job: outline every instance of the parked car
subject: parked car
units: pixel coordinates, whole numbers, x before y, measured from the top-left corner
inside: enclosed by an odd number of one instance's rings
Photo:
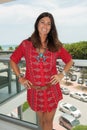
[[[76,81],[77,79],[77,74],[76,76],[75,74],[71,76],[71,81]]]
[[[84,82],[83,78],[81,77],[79,77],[78,80],[78,84],[83,84]]]
[[[59,117],[59,124],[64,127],[68,130],[73,130],[71,129],[80,124],[80,121],[76,119],[76,118],[68,114],[65,113],[63,114]]]
[[[70,77],[66,75],[64,78],[64,80],[69,80],[70,78]]]
[[[61,90],[63,94],[67,95],[71,92],[70,91],[69,89],[65,87],[61,87]]]
[[[70,95],[72,97],[78,99],[82,101],[87,102],[87,94],[82,92],[71,92]]]
[[[79,68],[75,68],[75,72],[80,72],[81,69]]]
[[[87,87],[87,81],[86,79],[85,84]]]
[[[75,107],[74,105],[67,103],[63,103],[62,101],[59,105],[59,110],[61,110],[61,111],[71,115],[75,117],[76,118],[80,117],[81,115],[81,114],[80,110]]]

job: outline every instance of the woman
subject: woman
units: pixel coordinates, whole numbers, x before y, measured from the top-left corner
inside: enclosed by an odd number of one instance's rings
[[[59,40],[57,34],[55,23],[52,14],[48,13],[49,12],[45,12],[41,14],[40,14],[37,19],[35,23],[35,29],[32,35],[27,39],[23,41],[13,53],[10,58],[10,62],[13,70],[18,78],[20,83],[26,88],[27,88],[27,100],[29,104],[29,105],[37,114],[39,118],[40,125],[42,129],[43,130],[52,130],[53,126],[53,120],[56,110],[58,103],[62,98],[62,94],[61,92],[59,83],[72,65],[73,63],[71,56],[63,46],[61,42]],[[57,58],[61,58],[65,63],[66,64],[63,71],[60,73],[57,72],[56,65],[56,59],[59,59]],[[22,73],[21,75],[20,69],[17,64],[22,59],[20,58],[24,57],[26,62],[26,72],[24,77]]]

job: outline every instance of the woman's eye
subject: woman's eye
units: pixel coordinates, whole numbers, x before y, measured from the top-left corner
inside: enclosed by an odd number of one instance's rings
[[[41,21],[41,23],[44,23],[44,21]]]
[[[49,23],[47,24],[51,26],[51,23]]]
[[[43,21],[40,22],[43,24],[45,24],[51,26],[51,23],[46,23]]]

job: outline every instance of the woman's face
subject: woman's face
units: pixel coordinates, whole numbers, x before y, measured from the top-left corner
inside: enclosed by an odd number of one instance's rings
[[[44,17],[41,19],[40,20],[38,24],[38,28],[39,34],[40,36],[44,35],[48,36],[46,35],[50,32],[51,28],[51,21],[49,17]]]

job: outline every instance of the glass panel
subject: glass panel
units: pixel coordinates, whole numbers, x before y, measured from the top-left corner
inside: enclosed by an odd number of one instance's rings
[[[19,83],[14,73],[9,64],[9,59],[0,59],[0,104],[3,105],[1,104],[7,101],[10,101],[8,100],[13,98],[11,97],[14,97],[20,93],[21,92],[25,90],[25,88],[21,85]],[[13,118],[16,118],[23,121],[29,122],[35,124],[37,124],[37,120],[36,113],[30,109],[27,103],[28,102],[23,102],[23,104],[22,104],[10,112],[5,115],[8,116],[9,116]],[[21,61],[19,65],[20,68],[22,73],[25,73],[25,62],[23,61]],[[0,112],[2,115],[3,113]],[[10,106],[7,107],[10,108]]]
[[[24,90],[24,87],[18,83],[17,79],[14,73],[10,67],[9,62],[7,61],[2,61],[4,62],[0,62],[0,103],[1,103],[7,100],[18,93]],[[24,65],[23,67],[24,64],[23,63],[21,69],[23,69]],[[23,72],[24,74],[24,69]]]
[[[26,103],[23,104],[17,108],[16,108],[6,115],[12,117],[12,118],[16,118],[23,121],[29,122],[35,124],[37,124],[36,112],[35,114],[34,110],[33,112],[29,106],[26,108]],[[24,107],[24,108],[23,109],[23,107]]]

